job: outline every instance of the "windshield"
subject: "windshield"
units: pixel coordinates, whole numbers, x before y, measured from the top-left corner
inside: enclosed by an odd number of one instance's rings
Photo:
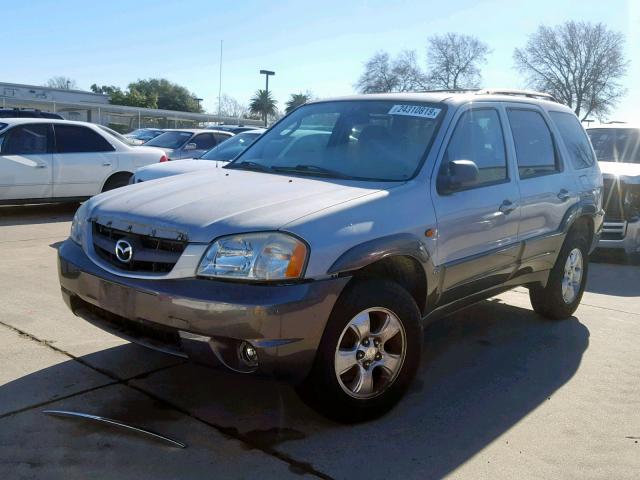
[[[144,129],[137,129],[127,134],[128,137],[134,138],[140,140],[150,140],[165,132],[160,131]]]
[[[401,101],[384,101],[360,100],[356,101],[339,101],[311,104],[300,107],[265,133],[233,163],[226,167],[252,169],[269,172],[284,172],[302,175],[385,181],[402,181],[413,177],[419,168],[444,113],[442,105]]]
[[[145,143],[145,145],[158,147],[165,148],[176,149],[181,146],[191,138],[192,134],[191,132],[175,131],[170,131],[162,134],[156,137]]]
[[[210,160],[217,160],[228,161],[233,159],[245,150],[255,139],[261,135],[260,133],[241,133],[235,136],[213,148],[200,157],[201,159]]]
[[[622,128],[598,128],[587,130],[596,154],[598,161],[613,162],[640,163],[640,129]]]

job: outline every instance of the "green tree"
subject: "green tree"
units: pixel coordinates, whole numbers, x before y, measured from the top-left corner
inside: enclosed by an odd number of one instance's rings
[[[270,92],[260,89],[254,95],[250,100],[249,109],[251,113],[260,114],[266,126],[268,117],[276,115],[277,111],[276,105],[277,101],[272,97]]]
[[[195,95],[186,88],[171,82],[165,79],[153,79],[139,80],[128,85],[129,91],[135,90],[148,99],[154,97],[157,99],[157,108],[161,109],[202,113],[203,111],[199,105]]]
[[[202,113],[203,111],[199,105],[195,95],[184,87],[173,83],[165,79],[147,79],[130,83],[124,92],[120,87],[106,85],[100,86],[93,84],[90,89],[97,93],[109,94],[111,98],[110,103],[118,105],[123,105],[147,108],[154,108],[179,111]]]
[[[93,84],[90,88],[95,93],[102,93],[110,96],[110,103],[116,105],[131,106],[145,108],[158,108],[157,102],[157,98],[155,95],[147,96],[135,89],[131,89],[124,91],[119,87],[106,85],[100,86]]]
[[[311,100],[312,96],[309,92],[305,93],[295,93],[290,95],[290,99],[286,103],[285,113],[287,114],[289,113],[298,107],[306,103]]]

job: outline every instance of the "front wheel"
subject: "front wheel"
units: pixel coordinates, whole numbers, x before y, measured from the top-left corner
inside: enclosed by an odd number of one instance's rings
[[[530,298],[534,311],[550,319],[558,320],[570,317],[579,306],[586,284],[588,269],[588,240],[583,233],[576,230],[569,233],[561,249],[555,264],[550,273],[546,287],[536,286],[530,288]]]
[[[396,283],[380,280],[367,280],[353,284],[341,295],[330,317],[318,350],[312,372],[299,389],[302,398],[315,409],[326,416],[342,422],[352,423],[375,418],[387,412],[399,401],[412,381],[418,368],[423,340],[420,313],[414,300],[408,292]]]

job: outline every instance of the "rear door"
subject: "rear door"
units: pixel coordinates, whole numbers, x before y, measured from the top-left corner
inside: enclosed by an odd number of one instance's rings
[[[558,232],[562,221],[570,205],[577,201],[578,195],[574,181],[561,157],[559,146],[545,112],[534,105],[515,104],[507,107],[507,112],[516,158],[522,205],[519,233],[519,240],[538,239]]]
[[[482,106],[468,106],[456,115],[454,130],[446,142],[447,146],[437,167],[438,177],[446,176],[449,163],[458,160],[471,160],[478,166],[479,174],[475,182],[460,188],[443,192],[437,179],[432,189],[438,228],[437,263],[443,267],[443,304],[469,294],[498,284],[514,270],[519,248],[517,237],[520,213],[518,188],[515,180],[512,163],[505,144],[505,122],[500,106],[487,103]]]
[[[90,196],[100,193],[102,186],[106,180],[118,167],[118,154],[114,147],[102,136],[90,128],[80,125],[68,125],[55,123],[54,127],[56,148],[53,158],[54,167],[53,184],[53,191],[54,197],[81,197]]]
[[[51,125],[44,123],[18,125],[5,132],[0,138],[0,200],[27,199],[37,199],[50,198],[52,194],[52,138]]]

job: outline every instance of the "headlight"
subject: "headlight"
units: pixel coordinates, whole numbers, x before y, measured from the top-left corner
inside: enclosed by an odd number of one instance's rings
[[[71,226],[70,235],[71,240],[81,246],[83,239],[83,235],[86,222],[87,202],[85,202],[79,207],[74,216],[72,222]]]
[[[258,281],[298,279],[302,276],[308,254],[308,248],[303,242],[291,235],[277,232],[242,234],[224,237],[217,240],[210,246],[199,265],[197,274],[203,276],[232,279],[242,279]]]

